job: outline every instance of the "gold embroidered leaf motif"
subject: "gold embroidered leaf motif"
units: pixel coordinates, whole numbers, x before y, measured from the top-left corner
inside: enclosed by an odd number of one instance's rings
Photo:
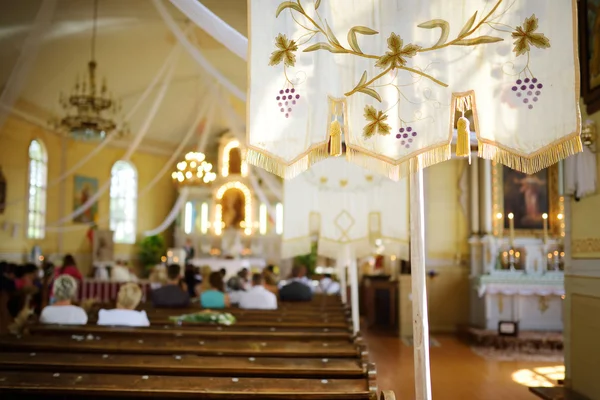
[[[295,65],[296,59],[294,52],[298,50],[298,47],[294,40],[288,40],[285,34],[279,34],[276,38],[275,42],[277,49],[271,55],[269,63],[270,66],[274,66],[277,65],[283,61],[285,66],[293,67]]]
[[[436,19],[419,24],[418,27],[426,29],[430,29],[439,28],[441,29],[440,37],[438,41],[434,47],[444,44],[447,40],[449,35],[450,29],[449,23],[447,21],[440,19]]]
[[[382,100],[378,92],[371,88],[365,87],[360,89],[359,88],[358,92],[366,94],[374,98],[380,102],[382,101]]]
[[[332,53],[343,53],[346,52],[342,49],[335,48],[335,47],[327,43],[321,42],[319,42],[304,49],[303,52],[310,52],[318,50],[326,50]]]
[[[465,24],[461,30],[457,37],[460,38],[461,38],[467,35],[467,34],[472,27],[476,19],[477,15],[477,10],[473,15]]]
[[[403,47],[403,41],[399,36],[392,32],[390,36],[387,40],[389,51],[379,58],[376,64],[377,67],[384,69],[389,67],[394,68],[402,67],[407,63],[406,58],[410,58],[415,56],[421,47],[414,44],[409,44]]]
[[[315,9],[316,11],[319,7],[321,3],[321,0],[317,0],[315,3]]]
[[[338,40],[335,36],[328,23],[325,20],[327,35],[334,47],[342,47]]]
[[[459,40],[453,43],[456,45],[465,46],[471,46],[483,44],[493,43],[503,41],[503,39],[498,37],[486,36],[481,36],[479,37],[475,37],[475,38]]]
[[[363,130],[363,135],[365,138],[369,138],[376,134],[385,135],[390,135],[391,127],[385,121],[389,117],[381,111],[377,111],[373,106],[367,105],[364,110],[364,116],[368,123]]]
[[[362,51],[359,46],[357,39],[356,32],[365,35],[374,35],[379,33],[379,32],[364,26],[356,26],[351,28],[347,36],[348,41],[351,48],[356,52],[362,54]]]
[[[519,56],[525,54],[530,51],[530,44],[541,49],[550,48],[550,40],[542,33],[538,33],[534,32],[538,29],[538,19],[533,13],[532,16],[525,20],[523,26],[517,26],[516,30],[512,33],[512,37],[515,38],[513,51]]]
[[[295,2],[289,1],[283,1],[278,7],[276,11],[276,19],[282,11],[288,8],[291,8],[301,13],[303,12],[302,8]]]

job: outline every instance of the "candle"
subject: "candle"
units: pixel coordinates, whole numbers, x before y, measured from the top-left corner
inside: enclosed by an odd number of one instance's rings
[[[508,215],[509,223],[509,233],[510,247],[513,248],[514,246],[514,215],[513,213],[509,213]]]
[[[501,240],[503,237],[503,227],[504,229],[503,215],[502,213],[498,213],[497,212],[496,217],[498,221],[498,236]]]
[[[549,214],[545,213],[542,215],[543,221],[543,243],[546,244],[548,240],[548,215]]]

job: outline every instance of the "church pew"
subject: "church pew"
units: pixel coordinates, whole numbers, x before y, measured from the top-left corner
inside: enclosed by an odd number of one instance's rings
[[[23,396],[48,399],[55,398],[81,399],[100,398],[138,398],[157,397],[165,399],[219,399],[223,400],[246,399],[284,399],[329,400],[373,399],[376,393],[370,389],[368,380],[362,379],[287,379],[220,377],[192,377],[170,376],[66,373],[9,371],[1,371],[0,376],[0,390],[3,394],[3,399],[19,399]]]
[[[268,331],[245,330],[241,331],[223,330],[206,330],[201,327],[185,327],[181,326],[151,327],[136,328],[99,326],[95,325],[75,326],[45,325],[37,324],[27,327],[27,333],[32,335],[67,336],[84,336],[91,335],[103,337],[125,337],[138,336],[151,337],[155,336],[165,338],[172,337],[176,338],[180,337],[251,340],[261,339],[272,340],[297,340],[301,341],[316,340],[324,341],[351,340],[351,335],[349,331],[333,332],[313,332],[309,333],[301,331]]]
[[[315,341],[309,342],[287,341],[261,341],[203,340],[184,338],[174,338],[170,340],[165,340],[161,338],[106,338],[96,337],[92,340],[47,336],[2,336],[0,340],[0,348],[8,352],[20,351],[27,352],[54,352],[69,351],[81,353],[123,354],[172,355],[192,354],[204,356],[279,357],[318,357],[325,358],[358,357],[365,352],[362,343],[353,343],[349,341]]]
[[[129,355],[113,354],[107,355],[66,352],[36,353],[0,353],[0,371],[12,371],[16,370],[57,372],[98,373],[141,375],[147,374],[160,375],[193,376],[277,377],[282,378],[318,378],[322,379],[345,378],[365,378],[368,369],[355,358],[296,358],[292,360],[280,358],[260,357],[206,357],[191,355]]]
[[[251,320],[274,321],[272,320],[283,321],[303,321],[307,320],[322,321],[347,321],[349,317],[347,314],[339,311],[323,313],[316,312],[306,313],[296,313],[277,310],[266,311],[252,310],[229,309],[227,310],[219,310],[217,311],[231,313],[239,321]],[[167,317],[173,315],[196,313],[204,310],[197,308],[146,308],[144,309],[149,317]]]

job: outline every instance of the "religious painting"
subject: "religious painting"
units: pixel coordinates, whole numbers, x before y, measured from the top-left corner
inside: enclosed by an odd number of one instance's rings
[[[579,0],[580,53],[581,71],[581,92],[587,107],[588,115],[600,110],[600,0]]]
[[[73,208],[76,210],[88,201],[91,197],[97,193],[98,189],[98,180],[95,178],[80,176],[75,175],[74,178],[74,189]],[[97,200],[94,204],[81,214],[74,218],[74,222],[81,223],[89,223],[97,221],[98,208],[98,204]]]
[[[114,247],[113,238],[114,232],[109,230],[103,230],[97,229],[94,230],[93,243],[93,262],[96,263],[112,262],[114,259]]]
[[[503,169],[504,214],[513,213],[515,229],[543,229],[543,220],[542,215],[549,212],[548,173],[547,169],[542,170],[535,174],[529,175],[516,171],[504,166]],[[509,228],[508,219],[504,219],[505,228]]]
[[[493,197],[494,234],[503,231],[507,234],[509,227],[508,214],[514,213],[514,226],[519,236],[541,236],[543,228],[543,214],[548,214],[548,221],[550,233],[558,236],[562,232],[561,221],[563,210],[563,202],[558,193],[559,171],[556,165],[533,174],[526,174],[495,163],[492,171]]]
[[[238,189],[228,189],[223,195],[221,200],[222,210],[222,219],[226,229],[232,228],[235,229],[244,228],[241,223],[245,221],[245,197],[242,191]]]

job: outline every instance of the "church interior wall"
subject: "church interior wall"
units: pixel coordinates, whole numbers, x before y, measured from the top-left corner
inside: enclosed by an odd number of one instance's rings
[[[597,378],[600,367],[600,320],[598,316],[600,312],[600,211],[600,192],[577,201],[571,199],[567,203],[567,233],[566,240],[570,255],[565,274],[565,291],[564,314],[568,317],[564,320],[566,383],[583,395],[594,398],[600,394],[600,382]],[[593,120],[600,129],[600,112],[590,115],[586,115],[585,106],[582,101],[582,121]],[[600,164],[597,171],[600,175]]]
[[[91,152],[97,144],[68,140],[64,151],[61,137],[14,116],[10,115],[0,133],[0,163],[7,181],[7,206],[4,214],[0,216],[0,258],[21,261],[26,258],[34,245],[39,245],[45,255],[73,253],[84,275],[90,271],[92,261],[91,244],[87,237],[87,228],[65,232],[61,234],[47,230],[43,240],[26,239],[27,218],[27,205],[25,201],[10,205],[13,199],[26,196],[28,188],[28,148],[32,139],[40,139],[46,148],[48,155],[48,182],[55,180],[60,176],[64,168],[68,170]],[[112,165],[125,155],[126,149],[113,147],[109,145],[61,183],[49,187],[47,193],[46,225],[51,225],[63,215],[73,212],[74,195],[73,191],[74,181],[73,174],[97,179],[99,188],[110,178]],[[137,240],[141,240],[143,231],[155,228],[164,220],[174,204],[176,192],[171,180],[170,173],[166,173],[146,195],[137,201]],[[138,172],[138,190],[145,187],[158,173],[169,158],[165,156],[137,152],[130,159]],[[110,197],[108,189],[99,199],[98,210],[99,229],[109,229],[108,218]],[[114,244],[115,259],[135,260],[137,252],[136,244]],[[162,234],[169,245],[172,234],[169,230]],[[62,156],[66,154],[66,166],[62,165]],[[72,222],[65,226],[73,226]]]

